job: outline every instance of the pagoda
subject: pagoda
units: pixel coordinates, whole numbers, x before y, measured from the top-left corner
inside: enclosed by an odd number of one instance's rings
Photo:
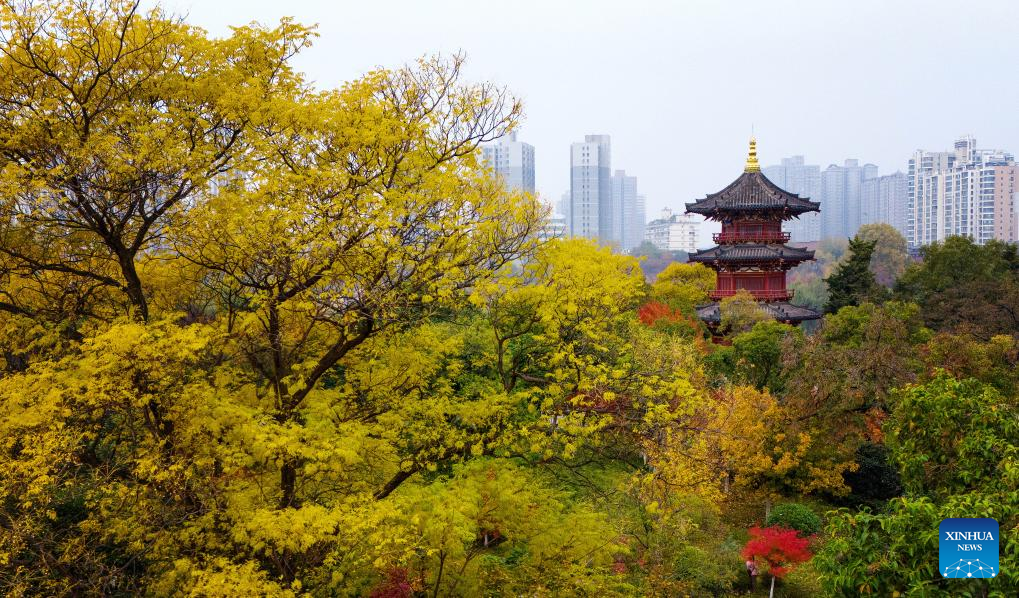
[[[782,222],[809,212],[820,212],[820,204],[781,189],[762,174],[756,154],[756,140],[752,138],[744,172],[727,187],[696,202],[686,204],[687,213],[695,213],[722,223],[722,231],[712,236],[718,246],[689,255],[689,262],[706,264],[717,272],[715,289],[711,294],[712,303],[696,307],[698,316],[714,332],[722,320],[718,302],[744,288],[754,297],[765,312],[780,322],[792,324],[819,318],[821,314],[808,308],[790,304],[794,292],[786,287],[786,272],[800,263],[813,259],[813,251],[787,245],[791,235],[782,231]]]

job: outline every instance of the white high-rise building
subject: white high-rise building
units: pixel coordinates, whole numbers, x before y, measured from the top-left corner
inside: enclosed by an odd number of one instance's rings
[[[546,216],[542,227],[537,237],[542,241],[546,241],[558,238],[563,238],[567,236],[566,225],[566,217],[551,210]]]
[[[965,136],[955,141],[954,152],[931,152],[917,150],[910,160],[907,175],[908,210],[907,221],[907,240],[912,247],[918,247],[956,235],[967,236],[980,244],[996,239],[1015,243],[1019,237],[1019,170],[1012,154],[1002,150],[977,150],[974,137]]]
[[[568,191],[563,193],[560,200],[555,207],[555,212],[562,215],[568,219],[570,211],[571,193]]]
[[[804,156],[794,156],[781,159],[781,164],[763,168],[762,172],[769,180],[785,190],[813,201],[821,201],[821,175],[819,166],[804,164]],[[809,212],[796,219],[789,220],[786,230],[790,233],[792,242],[806,242],[817,241],[821,239],[821,221],[819,212]]]
[[[504,180],[509,189],[518,190],[533,194],[535,190],[535,174],[534,147],[530,144],[518,141],[515,130],[507,136],[482,146],[483,158]]]
[[[633,176],[627,176],[624,170],[615,170],[612,176],[612,226],[610,238],[601,240],[622,246],[622,250],[628,249],[622,242],[624,235],[624,222],[627,202],[632,206],[636,202],[637,186],[637,178]]]
[[[646,223],[646,196],[638,194],[632,210],[632,217],[629,221],[627,236],[623,238],[625,242],[630,245],[628,251],[638,247],[645,241]]]
[[[860,225],[860,208],[862,187],[864,181],[878,176],[878,167],[872,164],[859,165],[859,161],[854,159],[846,159],[843,166],[831,165],[821,173],[821,238],[848,238],[855,235]]]
[[[645,211],[645,198],[637,193],[637,177],[627,176],[625,170],[616,170],[612,178],[612,193],[613,224],[612,237],[608,239],[602,239],[602,242],[614,243],[624,251],[629,251],[640,245],[644,239],[644,230],[646,222]]]
[[[646,226],[645,239],[659,249],[667,251],[684,251],[688,253],[693,253],[697,251],[697,242],[700,224],[700,220],[693,216],[685,214],[674,214],[671,209],[666,208],[662,211],[661,218],[648,222]]]
[[[616,228],[611,172],[611,144],[609,135],[586,135],[585,141],[573,143],[571,147],[571,183],[569,212],[566,216],[570,235],[611,242]]]
[[[885,223],[889,224],[895,228],[905,237],[907,232],[908,197],[907,190],[907,176],[900,171],[893,174],[865,179],[861,188],[860,217],[860,224]]]

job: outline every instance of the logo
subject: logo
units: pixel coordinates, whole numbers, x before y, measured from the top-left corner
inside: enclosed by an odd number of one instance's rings
[[[949,518],[943,520],[939,526],[939,570],[944,578],[993,578],[999,574],[999,525],[994,519],[984,518]]]

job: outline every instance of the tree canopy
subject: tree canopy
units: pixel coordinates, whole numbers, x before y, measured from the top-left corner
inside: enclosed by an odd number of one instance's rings
[[[863,224],[857,232],[857,238],[875,243],[870,265],[870,269],[874,274],[876,282],[880,285],[891,288],[910,262],[907,250],[907,241],[899,231],[889,224],[885,223]]]
[[[838,264],[830,276],[824,279],[828,289],[828,298],[824,308],[825,313],[834,313],[844,307],[858,305],[864,301],[873,300],[881,294],[875,276],[870,267],[877,241],[866,241],[858,235],[849,241],[848,258]]]
[[[538,197],[506,188],[481,159],[480,146],[517,129],[523,105],[502,86],[467,80],[461,55],[425,57],[400,68],[378,68],[335,89],[316,89],[293,65],[316,31],[285,18],[274,28],[252,23],[217,39],[158,7],[146,10],[131,0],[43,1],[0,4],[0,472],[0,594],[16,596],[229,596],[730,595],[744,591],[741,552],[768,560],[791,593],[876,594],[940,591],[930,561],[938,517],[962,514],[997,517],[1005,530],[1016,527],[1017,344],[1007,313],[1017,265],[1014,246],[949,240],[906,269],[888,302],[868,267],[876,243],[857,238],[838,267],[839,243],[830,244],[831,310],[813,334],[773,321],[745,290],[721,302],[723,340],[714,343],[694,311],[714,286],[714,273],[700,265],[670,264],[649,284],[638,258],[583,239],[541,239],[545,212]],[[819,512],[837,505],[823,534],[807,541]],[[976,309],[951,316],[943,306],[963,299]],[[1007,544],[1003,570],[1015,570],[1015,544]],[[1014,588],[1015,577],[1003,575],[992,590]],[[759,528],[762,519],[797,529]]]
[[[956,380],[941,372],[925,384],[908,386],[899,393],[898,407],[885,425],[892,459],[901,473],[909,495],[892,500],[884,513],[846,511],[831,519],[827,532],[831,537],[820,555],[818,565],[829,593],[884,596],[918,591],[934,596],[983,595],[1006,596],[1019,585],[1016,573],[1017,546],[1013,533],[1001,534],[999,575],[991,579],[955,580],[948,586],[938,570],[938,523],[947,517],[989,517],[997,520],[1001,530],[1013,530],[1019,523],[1019,462],[1016,458],[1019,419],[1015,398],[1004,399],[994,390],[974,380]]]
[[[908,267],[895,285],[895,295],[920,305],[927,325],[936,330],[967,332],[987,340],[997,334],[1016,335],[1019,331],[1019,246],[994,240],[979,246],[970,239],[963,237],[950,237],[942,243],[935,243],[923,248],[921,261]]]

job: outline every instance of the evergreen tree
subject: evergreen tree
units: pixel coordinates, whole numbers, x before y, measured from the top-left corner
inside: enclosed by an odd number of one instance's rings
[[[863,302],[879,297],[882,293],[869,266],[877,241],[864,241],[858,235],[849,241],[849,253],[848,258],[840,263],[835,270],[825,281],[828,286],[828,300],[824,308],[825,313],[834,313],[843,307],[850,306],[856,306]]]

